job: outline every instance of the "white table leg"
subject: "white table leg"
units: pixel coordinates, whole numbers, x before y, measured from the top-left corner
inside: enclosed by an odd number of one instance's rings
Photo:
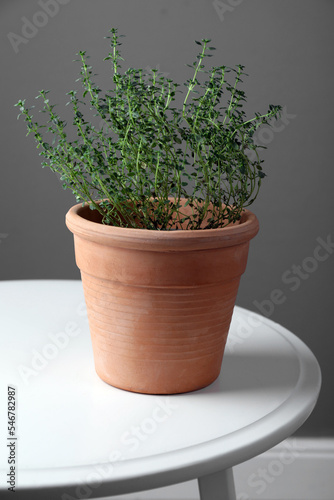
[[[214,473],[198,478],[198,482],[201,500],[236,500],[236,496],[234,483],[233,472],[232,468],[230,468],[225,470]]]

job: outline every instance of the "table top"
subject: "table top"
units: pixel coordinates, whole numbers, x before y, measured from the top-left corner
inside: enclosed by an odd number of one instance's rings
[[[48,490],[48,498],[59,498],[59,492],[75,492],[76,484],[91,485],[91,498],[139,491],[184,481],[236,465],[273,447],[299,428],[314,408],[320,390],[321,378],[319,366],[313,354],[303,342],[283,327],[255,313],[235,307],[220,377],[207,388],[189,393],[170,396],[143,395],[124,391],[107,385],[95,373],[87,319],[81,282],[65,280],[0,281],[0,314],[1,322],[0,357],[2,394],[0,416],[0,467],[2,472],[8,473],[7,426],[7,386],[16,387],[17,487],[25,499],[34,487],[34,499],[42,498]],[[0,493],[8,488],[1,473]]]

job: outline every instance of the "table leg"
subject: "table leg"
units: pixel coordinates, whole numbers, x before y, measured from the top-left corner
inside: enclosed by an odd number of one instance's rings
[[[236,500],[236,496],[234,483],[233,472],[232,468],[231,468],[204,476],[198,478],[198,482],[200,494],[200,500]]]

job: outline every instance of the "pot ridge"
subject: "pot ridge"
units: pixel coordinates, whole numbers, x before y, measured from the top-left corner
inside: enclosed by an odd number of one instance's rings
[[[77,204],[71,208],[66,215],[66,224],[69,230],[81,238],[105,245],[115,246],[135,249],[139,250],[148,245],[152,251],[178,251],[195,250],[224,247],[232,246],[244,243],[253,238],[257,233],[259,229],[259,224],[257,218],[254,213],[246,209],[242,213],[241,219],[239,224],[230,225],[223,228],[212,229],[165,231],[131,228],[126,228],[104,225],[98,222],[92,211],[88,205]]]

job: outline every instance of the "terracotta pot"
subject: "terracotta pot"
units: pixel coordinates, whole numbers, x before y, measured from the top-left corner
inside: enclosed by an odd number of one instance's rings
[[[130,391],[151,394],[171,394],[187,392],[202,388],[213,382],[219,376],[225,346],[240,279],[246,267],[250,239],[258,233],[258,220],[252,212],[245,210],[239,224],[218,229],[198,230],[158,231],[143,229],[123,228],[101,225],[99,213],[79,204],[70,209],[66,216],[66,224],[74,236],[76,262],[81,272],[93,348],[96,372],[102,380],[113,386]]]

